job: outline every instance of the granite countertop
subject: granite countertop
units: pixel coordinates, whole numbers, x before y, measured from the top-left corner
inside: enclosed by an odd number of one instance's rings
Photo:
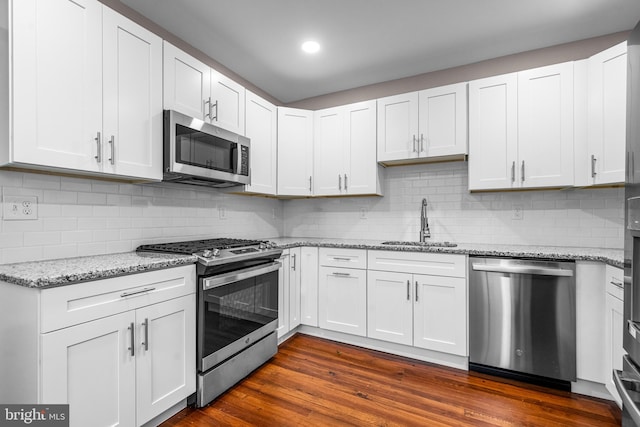
[[[0,265],[0,281],[33,288],[47,288],[153,270],[196,263],[196,256],[152,253],[127,252],[114,254]],[[275,238],[270,240],[283,249],[292,247],[305,246],[401,251],[458,254],[477,256],[494,256],[536,258],[560,260],[581,260],[601,262],[622,268],[624,262],[623,249],[612,249],[490,244],[476,244],[460,243],[454,247],[403,245],[383,245],[381,240],[366,239],[308,238]]]
[[[270,239],[281,247],[286,248],[301,246],[336,247],[377,250],[386,250],[437,253],[461,254],[473,256],[492,256],[551,259],[561,261],[581,260],[602,262],[616,267],[623,268],[624,262],[624,251],[620,249],[544,246],[497,244],[458,243],[455,247],[407,245],[384,245],[382,240],[364,239],[287,238]]]
[[[102,279],[141,272],[192,264],[196,262],[196,256],[128,252],[105,255],[89,256],[54,260],[29,262],[0,265],[0,280],[10,283],[33,288],[45,288],[61,286],[81,282]]]

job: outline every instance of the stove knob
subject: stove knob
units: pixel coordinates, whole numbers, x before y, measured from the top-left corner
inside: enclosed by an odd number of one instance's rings
[[[218,249],[209,250],[207,249],[208,250],[203,250],[202,256],[205,258],[212,258],[217,256],[220,254],[220,250]]]
[[[262,250],[267,249],[267,244],[265,242],[261,242],[259,245],[259,249]]]

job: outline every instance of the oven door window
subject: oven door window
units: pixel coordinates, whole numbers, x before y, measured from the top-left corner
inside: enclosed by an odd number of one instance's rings
[[[238,144],[227,140],[176,124],[176,160],[180,163],[221,171],[232,173],[237,173],[237,166],[238,162],[237,151]]]
[[[207,356],[244,337],[248,334],[277,319],[278,315],[278,271],[264,274],[217,287],[204,291],[204,318],[203,357]]]

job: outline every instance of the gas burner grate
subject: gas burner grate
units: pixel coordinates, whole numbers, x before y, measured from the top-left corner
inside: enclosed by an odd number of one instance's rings
[[[216,238],[214,239],[209,239],[167,243],[161,244],[151,244],[139,246],[136,251],[143,252],[158,252],[182,254],[193,254],[204,250],[221,249],[226,249],[258,245],[265,241],[261,240],[240,239],[230,238]]]

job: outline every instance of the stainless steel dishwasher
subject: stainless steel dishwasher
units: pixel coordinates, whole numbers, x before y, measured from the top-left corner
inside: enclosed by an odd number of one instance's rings
[[[564,389],[570,387],[569,381],[576,381],[576,341],[575,264],[571,262],[561,262],[521,259],[487,258],[469,257],[469,327],[470,369],[519,379]]]

